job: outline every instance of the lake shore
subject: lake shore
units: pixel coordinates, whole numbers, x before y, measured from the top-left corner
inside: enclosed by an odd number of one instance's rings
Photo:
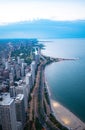
[[[71,130],[85,130],[85,123],[84,123],[76,116],[66,108],[58,102],[50,98],[51,104],[52,109],[56,118],[61,124],[65,126]]]
[[[52,111],[56,119],[57,120],[64,126],[68,128],[70,129],[68,130],[85,130],[85,123],[83,122],[75,115],[69,110],[58,102],[52,99],[50,89],[47,81],[45,77],[45,85],[46,83],[48,93],[51,106]],[[62,61],[62,59],[60,60],[59,58],[58,62],[61,61]]]

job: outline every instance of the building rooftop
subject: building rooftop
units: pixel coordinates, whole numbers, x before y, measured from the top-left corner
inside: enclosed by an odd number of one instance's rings
[[[16,98],[15,99],[16,102],[21,101],[24,97],[24,95],[22,94],[18,94]]]
[[[14,100],[14,99],[10,97],[10,93],[2,93],[0,96],[0,105],[10,105]]]
[[[25,75],[29,77],[32,75],[31,72],[29,72]]]
[[[32,61],[31,65],[35,65],[35,61]]]

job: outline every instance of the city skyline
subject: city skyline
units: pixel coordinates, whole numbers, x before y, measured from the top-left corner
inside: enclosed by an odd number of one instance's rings
[[[29,21],[30,19],[30,21],[38,19],[45,19],[54,20],[58,21],[58,20],[62,21],[69,20],[84,20],[85,18],[85,7],[84,9],[85,5],[85,1],[83,0],[79,1],[81,0],[74,0],[76,1],[71,0],[67,1],[69,0],[51,0],[53,1],[49,0],[50,1],[46,0],[47,1],[43,0],[44,1],[38,0],[14,0],[16,1],[10,0],[0,0],[0,25],[16,22],[25,21]]]

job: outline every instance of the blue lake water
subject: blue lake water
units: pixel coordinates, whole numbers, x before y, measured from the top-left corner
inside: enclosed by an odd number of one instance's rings
[[[50,87],[51,94],[52,98],[59,102],[66,107],[83,121],[85,122],[85,39],[54,39],[56,40],[51,40],[51,42],[44,43],[44,44],[46,48],[43,52],[46,56],[47,55],[54,57],[72,58],[79,58],[78,60],[72,61],[63,61],[50,64],[52,65],[47,66],[45,70],[46,78]]]

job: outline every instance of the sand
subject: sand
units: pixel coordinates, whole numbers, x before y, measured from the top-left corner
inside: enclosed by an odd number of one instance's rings
[[[85,130],[85,123],[84,123],[77,117],[71,112],[66,108],[63,106],[58,102],[51,99],[51,106],[53,110],[55,116],[58,121],[62,123],[60,124],[62,124],[67,127],[70,129],[68,130]]]

